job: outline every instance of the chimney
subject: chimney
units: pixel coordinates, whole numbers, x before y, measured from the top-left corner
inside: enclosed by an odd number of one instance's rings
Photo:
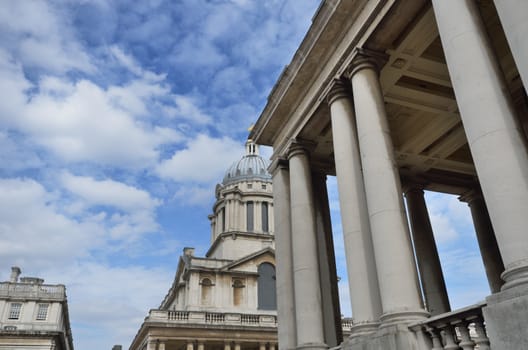
[[[114,345],[112,348],[112,350],[122,350],[122,345]]]
[[[183,250],[184,255],[187,256],[194,256],[194,254],[195,248],[191,247],[185,247]]]
[[[10,281],[12,283],[17,283],[18,281],[18,279],[21,273],[21,269],[18,267],[15,266],[11,268],[11,272]]]

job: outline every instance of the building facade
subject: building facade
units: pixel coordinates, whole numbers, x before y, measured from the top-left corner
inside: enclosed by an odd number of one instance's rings
[[[174,350],[178,349],[195,350],[239,350],[244,349],[275,350],[277,341],[277,312],[276,301],[274,223],[271,175],[267,171],[268,164],[259,154],[258,146],[249,140],[246,145],[246,154],[228,169],[222,182],[216,186],[213,212],[209,217],[211,224],[211,245],[205,257],[194,256],[194,248],[185,248],[179,260],[175,277],[168,293],[158,309],[151,310],[130,346],[130,350]]]
[[[45,284],[43,279],[31,277],[20,277],[21,269],[13,266],[10,281],[0,282],[0,349],[11,350],[19,349],[24,350],[73,350],[73,343],[70,325],[66,294],[64,285],[53,285]]]
[[[347,349],[485,349],[508,350],[528,348],[528,214],[528,99],[526,94],[528,81],[528,2],[521,0],[324,0],[313,18],[312,25],[293,58],[276,83],[250,136],[256,143],[273,146],[272,167],[274,194],[280,349],[324,349],[334,345]],[[470,207],[491,293],[483,302],[460,310],[451,310],[424,196],[424,189],[457,195]],[[328,242],[331,237],[324,182],[327,174],[337,177],[353,317],[352,334],[340,345],[328,330],[341,328],[332,313],[337,307],[321,294],[335,285],[320,268],[334,264],[327,248],[320,246],[321,231]],[[409,221],[403,203],[407,202]]]

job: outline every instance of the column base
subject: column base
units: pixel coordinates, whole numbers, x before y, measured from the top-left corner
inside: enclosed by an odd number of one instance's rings
[[[393,325],[380,328],[374,333],[373,333],[359,337],[352,338],[350,337],[344,341],[341,347],[342,350],[377,350],[381,349],[394,350],[414,350],[421,349],[418,345],[416,336],[413,332],[409,330],[407,326],[403,324]]]
[[[490,343],[492,349],[509,350],[528,349],[528,331],[526,327],[528,323],[528,285],[525,284],[509,288],[486,298],[487,306],[483,308],[483,314]]]
[[[380,318],[381,324],[380,328],[390,327],[390,326],[402,324],[408,324],[421,321],[429,317],[431,315],[427,311],[423,310],[403,310],[401,311],[396,311],[383,314]]]
[[[528,285],[528,261],[522,261],[525,265],[514,267],[513,268],[509,267],[501,274],[501,278],[506,282],[501,288],[502,291],[521,285]]]
[[[299,345],[295,348],[298,350],[326,350],[329,348],[327,344],[321,343],[307,343]]]
[[[377,331],[381,323],[377,322],[362,322],[364,323],[359,323],[352,325],[349,337],[350,338],[360,337],[363,336],[371,334]]]

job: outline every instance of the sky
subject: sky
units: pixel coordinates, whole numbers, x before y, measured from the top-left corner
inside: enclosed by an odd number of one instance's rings
[[[220,182],[227,167],[242,156],[249,126],[256,121],[279,74],[292,57],[309,26],[320,0],[86,0],[5,0],[0,2],[0,231],[0,281],[8,280],[11,266],[20,266],[23,276],[41,276],[48,283],[66,284],[75,349],[110,349],[115,343],[128,347],[149,309],[158,307],[172,283],[178,258],[184,246],[196,247],[196,255],[204,255],[210,242],[208,215],[213,204],[215,183]],[[453,308],[480,301],[488,292],[467,206],[453,197],[428,192],[428,203]],[[343,315],[351,316],[335,178],[328,179]]]

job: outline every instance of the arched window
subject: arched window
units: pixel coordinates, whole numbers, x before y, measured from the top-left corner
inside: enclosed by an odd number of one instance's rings
[[[208,278],[203,278],[200,284],[201,284],[201,304],[204,305],[212,305],[212,291],[213,285],[212,281]]]
[[[243,280],[239,279],[235,279],[234,278],[232,288],[233,286],[233,305],[235,306],[239,306],[244,305],[245,300],[244,297],[244,290],[245,286]]]
[[[268,263],[263,263],[258,266],[258,309],[265,310],[277,310],[276,297],[276,287],[275,272],[275,268],[272,264]]]

